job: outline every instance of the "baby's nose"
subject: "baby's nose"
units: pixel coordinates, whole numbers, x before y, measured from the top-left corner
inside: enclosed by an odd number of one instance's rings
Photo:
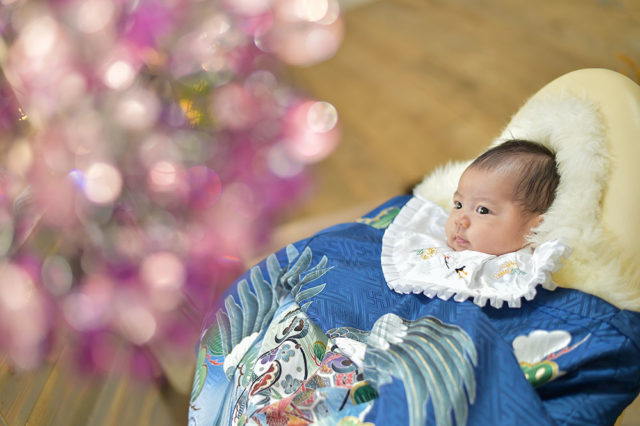
[[[455,221],[456,225],[457,225],[463,228],[468,228],[470,223],[468,217],[464,214],[460,214],[456,216]]]

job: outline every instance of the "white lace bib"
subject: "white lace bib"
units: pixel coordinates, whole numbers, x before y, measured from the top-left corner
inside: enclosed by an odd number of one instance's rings
[[[384,234],[381,258],[382,269],[388,286],[399,294],[422,293],[431,298],[436,297],[446,300],[452,297],[458,303],[472,297],[475,304],[483,307],[488,300],[493,307],[500,308],[506,301],[509,307],[520,307],[522,297],[530,301],[536,294],[536,287],[540,285],[552,291],[556,287],[550,275],[561,267],[561,257],[569,256],[571,249],[559,240],[545,242],[534,249],[526,247],[517,251],[498,256],[467,250],[457,252],[446,245],[445,224],[448,214],[443,208],[430,201],[414,196],[403,208]]]

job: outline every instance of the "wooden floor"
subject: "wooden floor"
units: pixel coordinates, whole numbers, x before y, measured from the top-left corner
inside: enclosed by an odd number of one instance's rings
[[[521,0],[378,0],[346,13],[346,37],[335,58],[310,68],[294,70],[291,75],[296,83],[317,97],[333,103],[339,111],[343,132],[342,143],[335,153],[316,168],[317,186],[304,207],[295,212],[296,218],[334,212],[345,207],[374,202],[400,193],[435,167],[448,160],[471,158],[489,144],[525,100],[545,84],[564,73],[581,68],[602,67],[633,75],[633,70],[625,61],[629,58],[640,66],[640,1],[546,0],[534,2]]]
[[[488,145],[524,101],[546,83],[567,72],[585,67],[604,67],[635,76],[634,64],[640,64],[640,2],[629,0],[542,0],[535,2],[520,0],[351,0],[355,6],[345,13],[346,35],[338,54],[330,60],[309,68],[291,70],[291,78],[301,88],[320,99],[333,103],[339,112],[343,134],[341,145],[332,156],[314,167],[316,186],[302,206],[288,215],[272,243],[274,248],[339,220],[355,217],[380,201],[406,191],[433,168],[449,160],[471,158]],[[0,425],[173,425],[186,424],[188,396],[168,384],[141,384],[116,375],[102,379],[79,378],[70,373],[68,355],[63,351],[47,367],[35,372],[17,374],[0,362]],[[622,425],[640,425],[640,401],[625,416]]]
[[[182,425],[187,423],[188,397],[186,393],[178,391],[166,381],[152,382],[145,382],[114,373],[104,377],[80,375],[72,366],[72,356],[63,350],[50,359],[48,365],[35,371],[18,373],[14,371],[0,358],[0,426],[34,425],[77,426],[170,425]]]

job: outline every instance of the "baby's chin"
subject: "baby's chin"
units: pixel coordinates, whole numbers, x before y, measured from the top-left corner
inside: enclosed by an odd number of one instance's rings
[[[470,245],[466,247],[462,247],[453,245],[449,243],[447,245],[455,251],[462,251],[466,250],[475,251],[486,254],[496,256],[500,256],[505,255],[509,253],[513,253],[525,247],[525,246],[519,248],[498,250],[494,249],[481,247],[482,248],[472,248]]]

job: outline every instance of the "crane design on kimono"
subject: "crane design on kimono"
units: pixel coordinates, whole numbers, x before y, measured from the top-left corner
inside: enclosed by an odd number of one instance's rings
[[[428,408],[433,409],[433,417],[438,426],[467,423],[469,404],[473,404],[476,394],[476,383],[473,369],[477,362],[477,354],[473,341],[462,328],[429,316],[413,320],[407,320],[389,312],[376,320],[369,332],[350,327],[339,327],[323,332],[309,318],[306,313],[314,298],[322,294],[325,284],[303,287],[327,273],[331,268],[327,266],[328,259],[324,257],[311,268],[311,251],[307,247],[300,255],[292,245],[287,248],[289,264],[282,269],[274,256],[266,260],[271,284],[263,276],[258,266],[251,271],[252,292],[245,281],[239,281],[238,290],[241,306],[230,295],[225,302],[226,313],[219,310],[216,322],[204,333],[192,396],[192,405],[207,380],[207,357],[224,360],[224,371],[237,398],[229,398],[232,392],[227,392],[220,415],[244,419],[265,409],[251,404],[251,396],[259,382],[263,384],[266,376],[260,373],[268,367],[261,362],[270,357],[276,363],[277,346],[264,346],[270,334],[282,336],[279,341],[302,342],[306,333],[313,333],[319,346],[313,346],[307,354],[300,354],[301,358],[322,360],[324,355],[335,356],[335,351],[341,352],[357,368],[358,376],[379,393],[384,391],[383,387],[396,379],[402,382],[407,400],[409,424],[424,425],[428,419]],[[272,376],[272,393],[263,393],[265,400],[270,397],[269,404],[279,399],[273,396],[276,389],[284,390],[284,373],[281,377]],[[299,388],[308,387],[314,372],[305,370],[305,377],[296,382]],[[282,325],[294,317],[298,326],[295,336]],[[296,391],[287,386],[286,394],[292,398]],[[298,351],[303,350],[304,344],[297,344]],[[244,414],[237,415],[239,406]],[[297,407],[301,413],[304,407]]]
[[[434,317],[426,317],[413,321],[407,321],[394,314],[386,314],[376,321],[368,338],[364,362],[364,378],[378,389],[384,384],[390,382],[392,376],[401,380],[404,384],[412,425],[424,424],[426,420],[426,404],[430,399],[434,412],[437,425],[451,425],[450,412],[453,408],[457,424],[466,424],[468,413],[467,398],[472,404],[476,393],[473,367],[477,362],[477,355],[472,340],[460,327],[446,324]]]

